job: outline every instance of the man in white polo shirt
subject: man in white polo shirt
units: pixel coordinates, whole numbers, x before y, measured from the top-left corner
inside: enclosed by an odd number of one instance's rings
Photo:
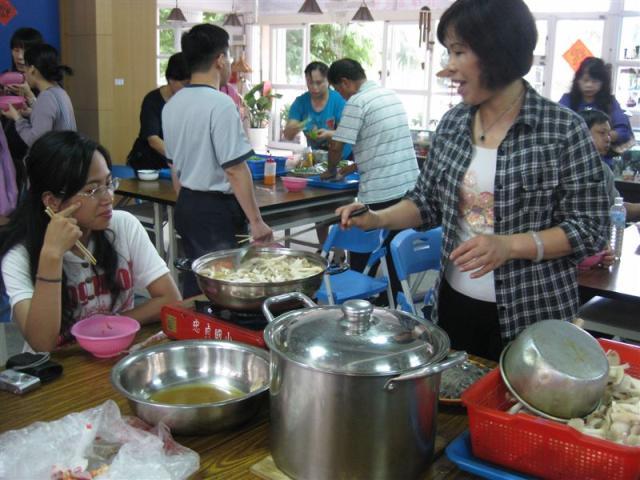
[[[343,111],[341,120],[332,138],[329,149],[329,168],[322,178],[333,178],[337,172],[337,167],[344,144],[351,144],[357,169],[360,175],[358,200],[376,210],[385,208],[399,202],[409,190],[413,189],[419,174],[419,170],[405,110],[398,96],[394,92],[368,80],[362,67],[357,61],[350,59],[342,59],[332,63],[329,69],[328,78],[329,82],[347,101]],[[389,265],[393,294],[401,288],[396,276],[391,259],[389,254],[387,261]],[[367,258],[352,253],[351,262],[353,268],[363,269]],[[388,245],[396,232],[391,232],[385,243]]]
[[[162,115],[163,132],[167,157],[172,160],[181,187],[175,207],[176,230],[181,235],[186,255],[194,259],[212,251],[238,247],[237,235],[246,233],[248,221],[252,237],[258,241],[271,240],[272,231],[263,221],[255,199],[251,174],[245,162],[253,153],[244,133],[237,108],[229,96],[219,91],[219,87],[226,84],[230,74],[229,35],[223,28],[209,24],[199,24],[183,35],[181,41],[183,54],[191,72],[190,85],[176,93],[163,108]],[[183,296],[187,297],[200,292],[193,274],[185,276]]]

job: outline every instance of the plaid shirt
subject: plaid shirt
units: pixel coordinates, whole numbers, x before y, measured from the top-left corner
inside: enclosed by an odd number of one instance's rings
[[[599,251],[605,246],[608,229],[608,199],[603,178],[602,165],[585,124],[578,115],[542,97],[525,82],[526,90],[523,106],[515,122],[498,148],[495,180],[494,203],[494,234],[505,235],[544,230],[557,226],[564,230],[572,249],[569,256],[538,262],[522,259],[510,260],[494,271],[495,293],[503,341],[512,340],[523,328],[537,321],[548,319],[572,320],[577,313],[579,302],[576,265],[584,258]],[[406,196],[419,207],[425,229],[443,224],[443,239],[440,274],[436,286],[432,319],[437,322],[437,302],[439,287],[450,253],[461,243],[457,236],[459,189],[472,157],[472,121],[477,108],[460,104],[445,114],[437,129],[428,158],[414,189]]]

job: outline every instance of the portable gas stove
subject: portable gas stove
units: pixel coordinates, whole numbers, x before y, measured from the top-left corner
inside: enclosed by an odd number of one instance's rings
[[[245,343],[263,348],[267,348],[262,334],[268,322],[261,312],[244,312],[221,309],[213,305],[203,294],[176,304],[166,305],[161,308],[161,321],[162,329],[168,337],[175,340],[204,339],[234,341]]]

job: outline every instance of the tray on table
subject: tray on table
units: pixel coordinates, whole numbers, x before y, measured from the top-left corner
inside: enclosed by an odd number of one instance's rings
[[[492,480],[528,480],[533,478],[477,458],[473,455],[469,431],[466,430],[449,444],[445,451],[448,458],[462,470]]]
[[[358,188],[359,182],[359,174],[356,172],[344,176],[341,180],[321,180],[319,175],[308,177],[308,186],[338,190],[350,189],[354,189]]]

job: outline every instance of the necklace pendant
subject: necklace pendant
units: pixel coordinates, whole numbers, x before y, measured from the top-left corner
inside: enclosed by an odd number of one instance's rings
[[[485,140],[485,135],[483,134],[481,134],[480,137],[479,136],[481,142],[484,142]]]

